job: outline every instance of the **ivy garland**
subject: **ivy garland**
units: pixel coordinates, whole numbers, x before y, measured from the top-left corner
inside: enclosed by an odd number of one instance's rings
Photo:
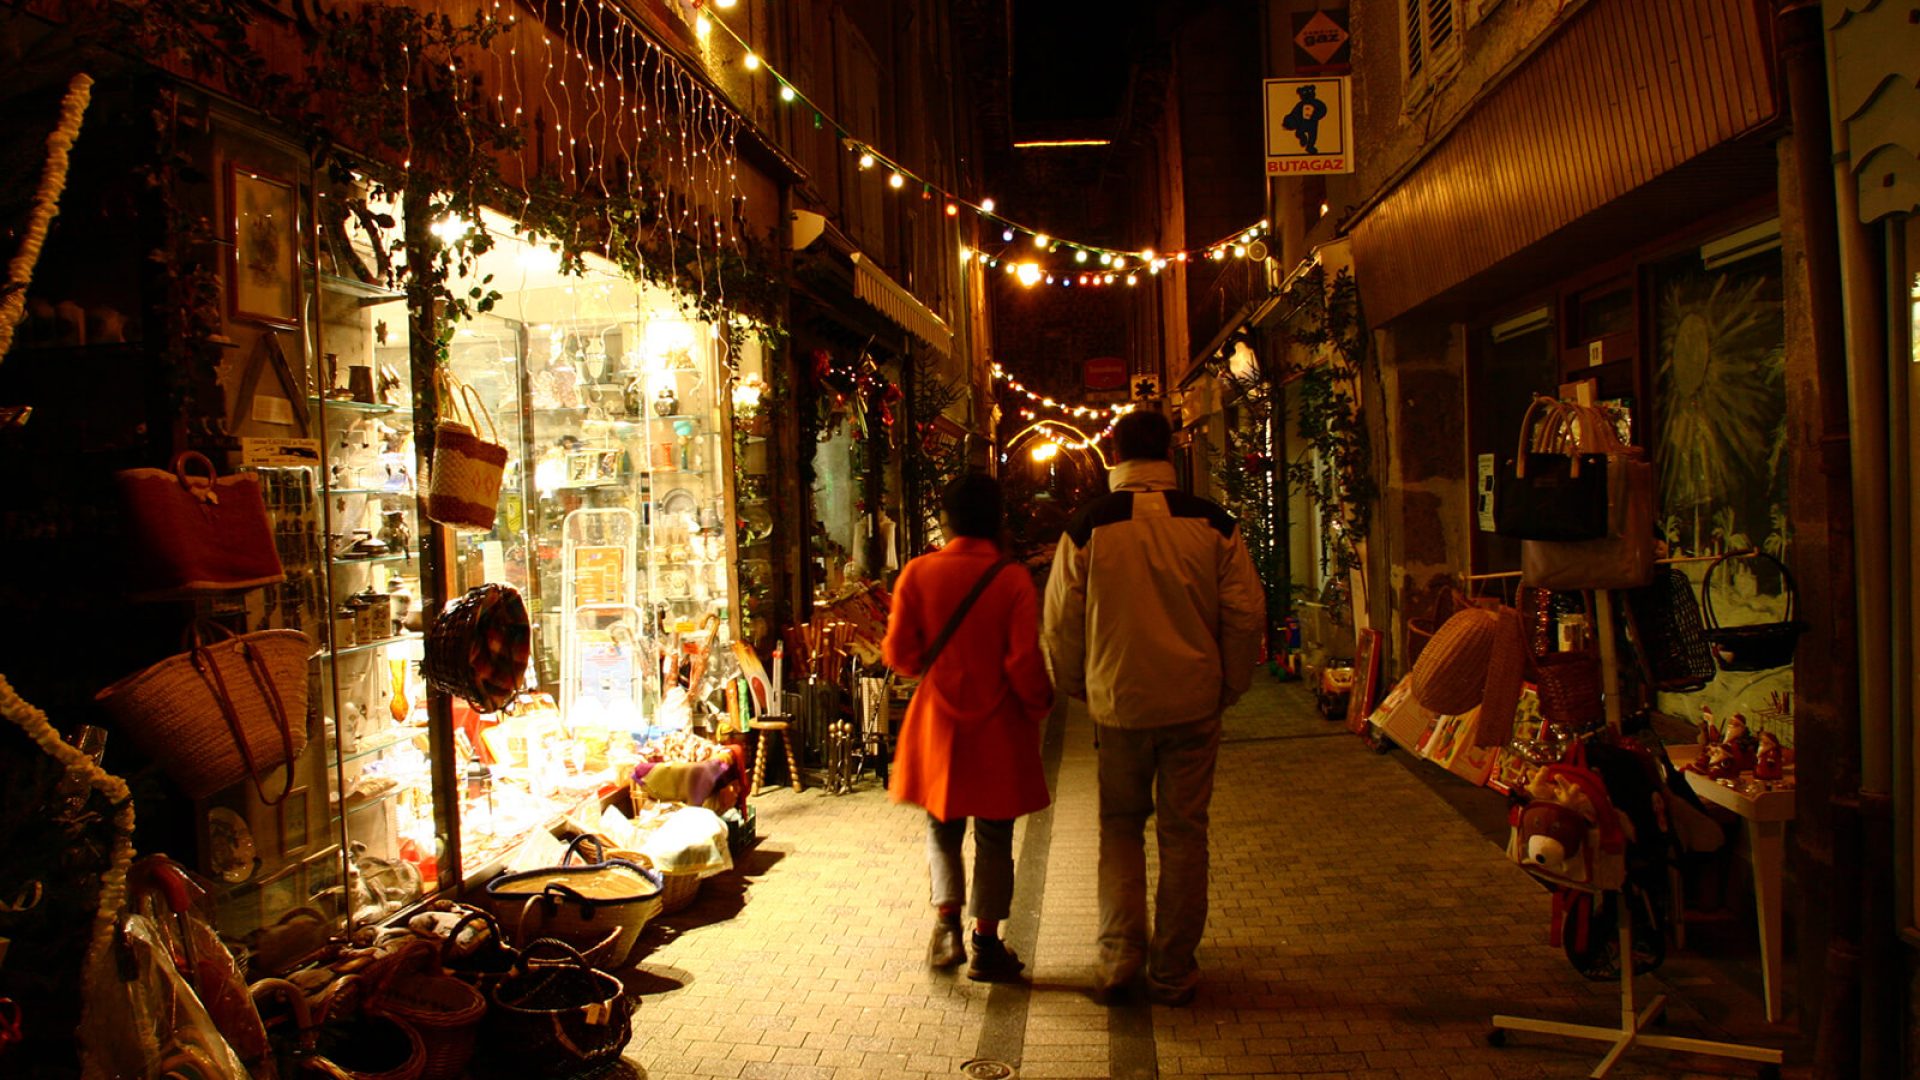
[[[1272,536],[1273,504],[1281,488],[1269,478],[1278,471],[1289,488],[1304,491],[1319,513],[1323,573],[1341,575],[1360,566],[1357,545],[1368,536],[1377,486],[1372,471],[1372,451],[1365,417],[1356,398],[1366,336],[1359,315],[1357,282],[1344,268],[1329,282],[1324,268],[1316,266],[1291,283],[1283,298],[1294,313],[1282,335],[1284,343],[1321,353],[1326,359],[1289,375],[1298,385],[1294,424],[1308,448],[1281,470],[1270,456],[1268,430],[1274,418],[1270,384],[1264,375],[1251,383],[1234,381],[1242,396],[1243,422],[1228,433],[1228,451],[1212,470],[1225,499],[1244,525],[1251,554],[1271,595],[1287,595],[1287,568],[1281,564],[1277,537]]]
[[[346,213],[378,243],[369,278],[407,291],[416,311],[429,312],[442,360],[455,323],[492,308],[500,295],[486,279],[457,293],[454,285],[495,242],[481,224],[483,207],[512,213],[522,234],[559,252],[564,269],[579,272],[587,252],[601,253],[633,279],[674,291],[687,315],[721,327],[731,353],[752,332],[770,345],[777,343],[779,285],[769,240],[743,235],[729,246],[675,227],[657,198],[622,196],[563,177],[542,174],[519,186],[503,176],[500,163],[528,142],[528,119],[502,115],[490,98],[478,60],[503,27],[498,21],[457,22],[448,15],[378,0],[344,9],[307,10],[310,61],[300,79],[272,72],[247,35],[256,14],[243,0],[102,0],[100,11],[117,36],[145,55],[204,78],[304,131],[343,197]],[[436,241],[427,266],[404,264],[392,258],[406,243],[390,234],[395,220],[374,208],[387,198],[423,206],[432,220],[457,217],[473,224],[463,236]],[[645,145],[630,147],[634,191],[661,190],[648,170],[664,149]],[[335,252],[346,250],[339,209],[330,207]]]

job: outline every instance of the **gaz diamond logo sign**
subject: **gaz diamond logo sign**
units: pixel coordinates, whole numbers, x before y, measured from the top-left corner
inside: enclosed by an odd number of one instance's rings
[[[1351,36],[1346,26],[1347,12],[1345,8],[1327,9],[1294,14],[1295,73],[1304,75],[1319,74],[1344,74],[1349,68],[1349,47]]]

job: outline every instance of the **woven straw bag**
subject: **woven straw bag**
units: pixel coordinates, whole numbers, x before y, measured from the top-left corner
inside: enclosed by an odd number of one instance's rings
[[[410,1024],[420,1035],[426,1058],[421,1080],[456,1080],[465,1075],[473,1053],[478,1027],[487,1010],[487,1000],[475,987],[441,971],[437,947],[425,941],[413,941],[382,962],[371,1004],[374,1010]]]
[[[1412,693],[1419,704],[1440,714],[1458,716],[1480,707],[1480,722],[1474,726],[1476,746],[1504,745],[1510,737],[1522,687],[1526,658],[1519,618],[1512,608],[1489,609],[1476,607],[1455,612],[1421,652],[1412,672]]]
[[[435,440],[429,479],[428,516],[436,522],[458,530],[486,532],[493,529],[505,466],[509,455],[489,415],[475,390],[443,371],[440,375],[446,414],[456,419],[442,419],[435,427]],[[484,420],[490,439],[481,439],[477,431]]]
[[[194,625],[189,631],[188,650],[122,679],[97,693],[96,699],[133,743],[156,761],[190,798],[203,799],[247,779],[258,789],[265,773],[284,766],[288,781],[276,798],[261,797],[269,806],[279,803],[293,787],[294,763],[305,746],[308,728],[308,666],[314,643],[304,634],[294,630],[270,630],[235,636],[223,627]]]
[[[487,1026],[489,1057],[511,1075],[549,1076],[583,1074],[616,1058],[632,1036],[632,1011],[637,1000],[628,994],[620,980],[589,965],[578,952],[560,941],[544,939],[529,943],[514,973],[499,983],[491,992],[492,1016]],[[557,964],[535,960],[535,953],[556,954],[563,959]]]
[[[558,867],[501,876],[488,883],[483,896],[498,918],[518,920],[520,942],[556,937],[579,949],[595,949],[601,967],[621,966],[646,925],[660,912],[662,883],[658,871],[618,860],[584,866]],[[610,948],[606,947],[606,938],[617,929],[619,935]]]

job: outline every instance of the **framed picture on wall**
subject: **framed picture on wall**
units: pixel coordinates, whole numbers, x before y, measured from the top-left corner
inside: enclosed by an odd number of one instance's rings
[[[232,318],[285,328],[297,327],[299,320],[299,298],[296,254],[299,234],[297,188],[292,182],[267,175],[231,161],[227,163],[227,194],[232,233],[232,257],[229,266],[229,307]]]
[[[1380,662],[1379,652],[1382,635],[1377,629],[1368,628],[1357,632],[1353,670],[1354,674],[1346,720],[1350,729],[1357,734],[1365,731],[1377,698]]]

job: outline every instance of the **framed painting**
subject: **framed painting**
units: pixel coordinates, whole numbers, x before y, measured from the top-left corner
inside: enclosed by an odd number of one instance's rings
[[[1379,652],[1382,635],[1377,629],[1368,628],[1357,632],[1353,669],[1354,674],[1346,720],[1349,727],[1356,734],[1365,732],[1377,699],[1380,663],[1381,659]]]
[[[299,206],[297,187],[291,181],[269,176],[229,160],[227,167],[228,208],[232,227],[231,261],[229,267],[229,309],[233,318],[283,328],[297,327],[299,320],[299,298],[297,260]]]

